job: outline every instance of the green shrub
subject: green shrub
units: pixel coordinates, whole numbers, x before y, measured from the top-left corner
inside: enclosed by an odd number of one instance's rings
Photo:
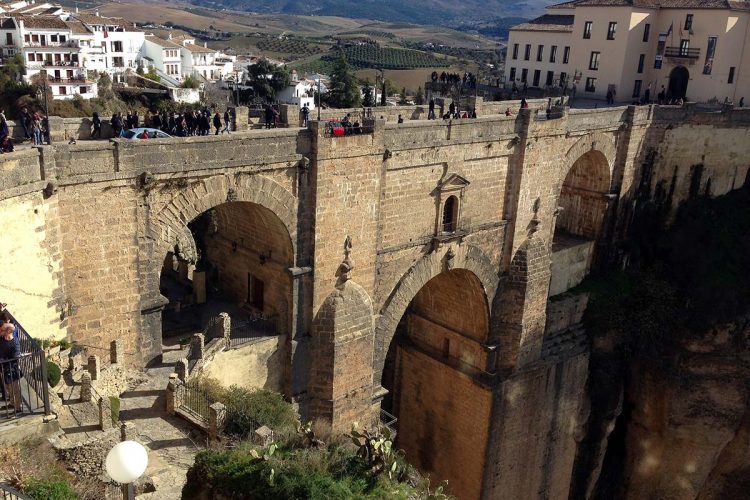
[[[120,401],[119,397],[111,396],[109,397],[111,408],[111,417],[113,425],[117,426],[119,421]]]
[[[45,480],[32,479],[24,488],[22,492],[36,500],[74,500],[78,498],[71,485],[67,481],[53,479]]]
[[[47,361],[47,370],[48,374],[47,376],[49,385],[52,387],[56,387],[61,379],[61,370],[59,366],[55,363],[51,361]]]

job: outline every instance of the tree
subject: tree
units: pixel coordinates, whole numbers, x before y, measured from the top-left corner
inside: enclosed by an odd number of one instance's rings
[[[351,67],[341,52],[339,58],[335,64],[331,76],[330,87],[328,93],[328,101],[332,106],[340,108],[348,108],[359,107],[361,104],[361,97],[357,80]]]
[[[184,78],[184,79],[180,87],[188,89],[189,88],[194,89],[198,89],[199,87],[199,83],[196,78],[190,75],[189,75]]]
[[[365,107],[373,107],[375,104],[375,99],[373,94],[373,90],[370,84],[369,80],[365,80],[363,88],[363,101],[362,105]]]
[[[291,79],[289,72],[283,67],[277,66],[271,63],[267,59],[262,59],[255,64],[248,66],[248,81],[253,88],[256,96],[269,100],[273,99],[277,92],[290,85]]]
[[[420,105],[424,104],[424,96],[423,91],[421,86],[419,86],[415,97],[415,104]]]
[[[156,69],[154,67],[150,67],[147,73],[145,73],[144,77],[149,79],[158,83],[160,82],[160,76],[156,73]]]
[[[406,97],[406,91],[405,87],[401,89],[400,97],[398,103],[400,105],[407,105],[408,103]]]

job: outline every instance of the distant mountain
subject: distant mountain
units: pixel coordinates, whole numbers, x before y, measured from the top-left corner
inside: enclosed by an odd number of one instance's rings
[[[489,18],[510,17],[532,18],[543,11],[543,7],[552,2],[544,0],[529,0],[523,1],[503,0],[305,0],[190,0],[193,4],[211,8],[236,10],[263,13],[277,13],[301,15],[322,15],[369,19],[390,22],[402,22],[451,26],[455,26],[468,23],[485,21]]]

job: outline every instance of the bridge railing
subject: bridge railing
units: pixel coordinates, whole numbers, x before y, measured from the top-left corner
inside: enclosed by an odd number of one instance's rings
[[[20,355],[16,358],[0,360],[0,420],[6,420],[15,418],[24,414],[50,414],[49,392],[46,353],[15,318],[6,309],[6,312],[15,326],[14,341],[18,343]]]
[[[13,488],[9,485],[0,482],[0,500],[33,500],[28,496]]]

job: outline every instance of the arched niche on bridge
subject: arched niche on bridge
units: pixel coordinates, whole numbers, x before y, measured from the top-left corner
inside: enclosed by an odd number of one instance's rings
[[[597,243],[602,237],[611,201],[610,193],[612,182],[612,175],[616,152],[615,142],[609,137],[600,134],[592,138],[582,138],[571,148],[566,156],[564,175],[556,202],[556,211],[552,249],[552,274],[550,288],[550,297],[564,292],[581,282],[590,270],[594,260]]]
[[[388,349],[381,384],[388,392],[382,403],[382,409],[396,417],[396,446],[404,451],[408,461],[437,481],[448,480],[450,492],[460,497],[479,498],[489,429],[492,394],[485,369],[490,352],[485,348],[489,333],[489,306],[483,283],[475,273],[467,269],[446,267],[418,290],[404,312]]]
[[[208,319],[222,312],[228,312],[232,320],[232,342],[236,345],[256,336],[268,337],[266,366],[221,366],[221,362],[208,365],[209,373],[228,385],[234,383],[248,387],[261,387],[288,393],[289,361],[289,334],[292,330],[292,277],[288,271],[296,262],[296,198],[274,182],[261,176],[248,176],[234,182],[224,177],[210,179],[197,188],[193,186],[180,191],[151,218],[150,230],[155,240],[152,263],[146,278],[147,284],[156,283],[156,291],[166,303],[157,326],[151,321],[155,341],[164,341],[162,349],[166,350],[190,334],[203,331]],[[192,240],[197,258],[184,269],[175,268],[175,247],[182,248],[179,242],[187,239],[188,234]]]

